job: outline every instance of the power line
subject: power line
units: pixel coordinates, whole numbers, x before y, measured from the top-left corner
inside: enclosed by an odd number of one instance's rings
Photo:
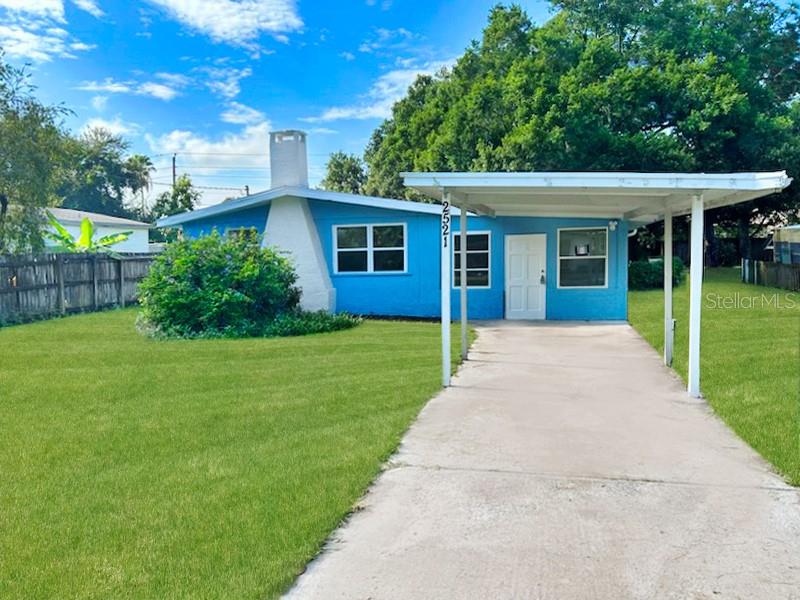
[[[173,153],[159,153],[150,155],[151,158],[172,156],[173,154],[181,156],[237,156],[260,157],[267,158],[267,153],[247,153],[225,152],[194,152],[178,151]],[[307,153],[307,156],[322,156],[327,157],[330,153]]]
[[[243,191],[243,188],[229,187],[209,186],[199,185],[193,185],[193,187],[198,189],[217,190],[223,190],[236,191],[240,192]],[[168,187],[172,187],[172,183],[162,182],[151,182],[151,185],[156,185]]]
[[[176,166],[179,169],[199,169],[222,170],[249,170],[263,172],[271,170],[267,167],[251,167],[247,166],[243,167],[235,166],[226,166],[204,165],[180,165],[180,164]]]

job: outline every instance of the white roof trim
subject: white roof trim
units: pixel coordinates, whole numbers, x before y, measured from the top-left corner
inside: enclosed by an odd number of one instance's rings
[[[149,229],[153,226],[148,223],[125,218],[74,209],[58,207],[47,208],[60,223],[80,224],[84,218],[88,218],[96,225],[110,227],[123,227],[137,229]]]
[[[518,173],[482,172],[428,173],[401,173],[406,185],[429,196],[440,197],[446,191],[451,195],[453,202],[468,209],[481,206],[500,216],[547,216],[621,218],[640,223],[659,221],[668,207],[676,215],[689,211],[692,195],[703,193],[708,209],[743,202],[783,190],[791,181],[785,171],[718,174],[690,173],[582,172],[540,172]]]
[[[376,208],[440,215],[441,209],[440,205],[403,200],[391,199],[338,192],[334,192],[300,187],[291,187],[287,186],[265,191],[208,207],[159,219],[156,223],[157,227],[172,227],[196,220],[267,204],[274,199],[288,196]]]

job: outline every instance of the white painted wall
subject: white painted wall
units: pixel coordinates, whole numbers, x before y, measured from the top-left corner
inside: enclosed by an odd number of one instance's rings
[[[136,229],[114,226],[115,227],[95,225],[95,239],[108,235],[119,233],[126,231],[133,231],[132,235],[125,241],[113,246],[112,249],[117,252],[126,252],[145,253],[149,251],[148,246],[148,229]],[[76,238],[80,237],[80,225],[75,223],[62,223],[66,230]],[[53,241],[46,240],[46,244],[49,248],[55,245]],[[54,230],[48,225],[48,229],[52,231]]]
[[[272,201],[267,220],[263,245],[276,247],[293,262],[298,278],[298,286],[302,289],[301,306],[304,310],[314,311],[318,310],[335,311],[335,290],[331,281],[318,233],[306,199],[293,197],[283,197]]]

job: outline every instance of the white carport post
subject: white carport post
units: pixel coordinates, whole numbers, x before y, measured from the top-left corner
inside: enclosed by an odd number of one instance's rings
[[[696,194],[692,197],[690,247],[691,256],[690,277],[690,307],[689,340],[688,389],[688,394],[693,397],[700,397],[700,362],[702,289],[704,258],[703,236],[704,232],[704,200],[702,194]]]
[[[460,209],[460,295],[461,339],[461,356],[462,360],[467,360],[468,356],[468,328],[467,293],[468,289],[467,284],[467,211],[463,204]]]
[[[664,294],[664,362],[666,366],[671,366],[673,358],[674,332],[673,311],[672,299],[673,295],[673,230],[672,213],[671,208],[666,207],[664,217],[664,278],[663,282]]]
[[[442,367],[442,385],[447,388],[450,384],[451,358],[450,340],[451,336],[451,253],[450,245],[451,225],[451,214],[450,193],[444,189],[442,196],[441,229],[441,319]]]

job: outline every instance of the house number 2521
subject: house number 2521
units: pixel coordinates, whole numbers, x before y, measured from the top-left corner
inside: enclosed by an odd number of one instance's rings
[[[443,199],[442,204],[441,231],[442,229],[442,241],[443,247],[447,248],[449,244],[451,214],[450,209],[451,205],[447,199]]]

